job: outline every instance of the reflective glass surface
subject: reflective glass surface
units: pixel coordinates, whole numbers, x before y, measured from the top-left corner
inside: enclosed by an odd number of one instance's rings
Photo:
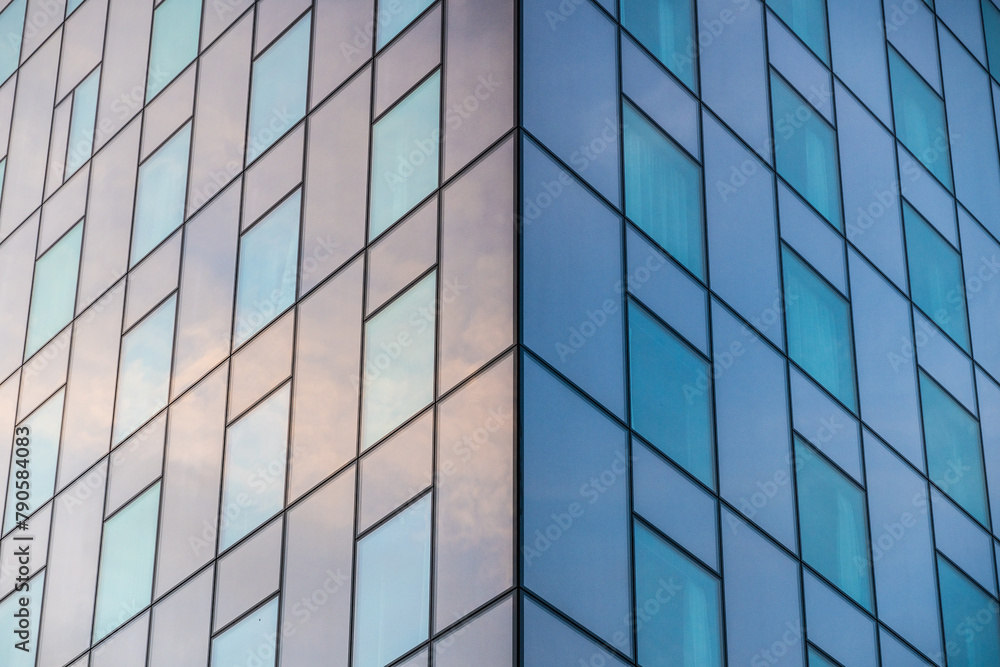
[[[14,448],[12,473],[9,477],[6,506],[3,524],[3,534],[7,534],[16,524],[40,508],[53,494],[56,478],[56,468],[65,392],[61,390],[35,411],[21,426],[28,429],[28,446],[22,452],[18,446]]]
[[[981,665],[994,664],[1000,661],[1000,630],[997,623],[997,614],[1000,609],[996,601],[979,588],[948,561],[938,557],[938,572],[948,663],[949,667],[977,667]]]
[[[76,299],[77,280],[83,231],[83,223],[77,225],[36,261],[34,282],[32,286],[31,306],[29,312],[25,358],[29,358],[70,322],[73,318]]]
[[[197,56],[202,8],[202,0],[163,0],[154,12],[146,92],[147,101],[153,98],[163,89]]]
[[[192,125],[188,123],[151,156],[139,169],[136,199],[133,237],[130,264],[135,265],[184,221],[185,197],[187,189],[188,163]]]
[[[19,64],[21,47],[27,0],[12,0],[0,14],[0,31],[5,37],[0,44],[0,80],[5,80],[12,74]]]
[[[379,17],[376,48],[380,49],[384,46],[411,23],[425,9],[431,4],[431,0],[380,0],[378,3]]]
[[[246,662],[263,667],[274,667],[276,658],[273,648],[276,642],[279,606],[277,596],[228,628],[212,639],[210,667],[231,667]]]
[[[100,67],[89,75],[76,88],[73,95],[73,103],[64,180],[68,180],[91,155],[93,146],[98,96],[98,88],[100,80]]]
[[[829,62],[826,7],[826,0],[768,0],[767,3],[824,62]]]
[[[697,89],[695,58],[694,0],[623,0],[621,11],[621,24],[627,29],[664,64],[670,69],[690,88]]]

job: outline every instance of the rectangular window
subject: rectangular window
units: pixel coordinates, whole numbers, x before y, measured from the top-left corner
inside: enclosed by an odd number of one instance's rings
[[[271,146],[305,115],[307,100],[311,29],[311,14],[307,14],[253,62],[250,113],[247,152],[247,163],[251,162]]]
[[[151,601],[160,494],[160,482],[143,493],[105,522],[101,549],[93,639],[95,644],[145,608]]]
[[[264,523],[284,507],[285,472],[287,455],[290,385],[287,383],[228,428],[227,434],[220,529],[220,553]]]
[[[704,238],[702,200],[702,174],[700,165],[690,158],[659,130],[642,116],[630,104],[624,103],[623,108],[625,187],[625,214],[654,240],[696,276],[704,279],[704,263],[703,252]]]
[[[716,577],[676,549],[640,522],[635,522],[635,599],[637,623],[638,661],[640,665],[669,665],[679,667],[712,667],[721,664],[720,583]]]
[[[188,65],[197,57],[202,9],[202,0],[164,0],[154,11],[146,96],[147,103],[163,89]]]
[[[167,405],[174,331],[176,296],[172,296],[156,310],[125,335],[122,344],[113,445],[120,443]]]
[[[25,359],[29,358],[72,321],[75,307],[78,273],[81,250],[83,222],[75,226],[36,261],[28,323]]]
[[[771,91],[775,160],[777,172],[838,230],[843,228],[840,197],[840,187],[836,132],[812,107],[778,76],[772,72],[771,79]]]
[[[357,547],[357,583],[354,620],[354,667],[383,667],[425,640],[428,636],[429,614],[431,497],[430,493],[360,540]]]
[[[898,53],[889,47],[889,65],[896,136],[915,157],[952,192],[953,188],[949,148],[949,140],[946,123],[944,102],[934,91]]]
[[[784,283],[784,300],[788,356],[852,411],[857,409],[850,307],[845,299],[787,248],[782,248]]]
[[[238,347],[294,303],[296,294],[301,206],[301,190],[297,190],[242,236],[240,243],[234,347]]]
[[[960,254],[921,216],[904,200],[903,207],[911,295],[914,303],[966,351],[970,352],[970,344],[964,288],[964,281]]]
[[[27,0],[12,0],[0,14],[0,35],[4,36],[0,41],[0,82],[5,81],[17,68],[19,64]]]
[[[362,450],[373,445],[433,400],[435,356],[436,288],[436,270],[399,296],[365,324],[362,417]]]
[[[995,79],[1000,80],[1000,9],[990,0],[982,0],[981,4],[989,65],[990,72]]]
[[[872,576],[868,545],[868,532],[865,496],[864,491],[809,446],[796,436],[795,444],[797,495],[802,559],[865,609],[872,610]]]
[[[999,609],[997,602],[945,559],[938,556],[938,572],[948,667],[977,667],[1000,664],[1000,640],[997,621]]]
[[[257,667],[274,667],[276,657],[273,648],[277,643],[278,596],[255,610],[214,638],[211,645],[211,667],[231,667],[235,665],[253,665]]]
[[[776,13],[795,33],[824,63],[829,64],[828,31],[826,4],[825,0],[767,0],[767,3]]]
[[[139,167],[130,266],[134,266],[184,222],[185,206],[191,138],[191,122],[188,122]]]
[[[376,122],[373,131],[373,146],[369,240],[373,240],[433,191],[438,185],[438,175],[440,128],[440,72],[436,72]]]
[[[60,438],[65,391],[61,390],[48,400],[20,425],[29,428],[29,441],[28,456],[21,456],[15,446],[11,468],[2,533],[7,534],[17,523],[19,513],[23,517],[32,514],[51,498],[55,488],[57,456]],[[27,486],[22,482],[27,474]],[[19,477],[17,472],[27,471]]]
[[[418,16],[428,7],[432,4],[432,0],[380,0],[379,3],[377,44],[376,49],[380,49],[406,28]]]
[[[630,32],[685,84],[693,90],[697,90],[696,69],[695,65],[696,49],[694,22],[694,3],[690,0],[623,0],[621,8],[621,23]]]
[[[73,97],[69,139],[64,177],[64,181],[69,179],[92,155],[101,67],[98,67],[79,84],[73,93]]]
[[[929,478],[970,514],[985,526],[989,526],[983,458],[979,422],[927,375],[918,370],[928,471]]]
[[[712,410],[709,364],[636,303],[629,302],[629,340],[632,429],[708,486],[714,488],[714,468]]]

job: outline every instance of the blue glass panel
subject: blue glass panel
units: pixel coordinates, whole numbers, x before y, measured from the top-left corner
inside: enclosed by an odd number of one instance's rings
[[[251,162],[282,136],[304,116],[306,107],[311,28],[311,14],[307,14],[266,50],[253,64],[250,114],[247,153],[247,163]]]
[[[603,648],[526,596],[523,605],[523,623],[524,667],[577,667],[595,665],[602,665],[608,667],[626,667],[627,664]]]
[[[241,237],[240,246],[234,347],[237,347],[274,319],[294,302],[296,293],[301,202],[301,190],[297,190],[263,219]]]
[[[977,368],[976,373],[985,466],[991,506],[992,517],[1000,517],[1000,386],[981,370]],[[994,518],[994,534],[1000,536],[1000,521]],[[997,566],[1000,568],[1000,559]],[[1000,544],[996,547],[1000,550]]]
[[[638,662],[643,665],[668,665],[680,667],[709,667],[722,664],[720,621],[720,585],[718,580],[640,523],[635,524],[635,540],[636,616],[646,621],[637,626]]]
[[[440,73],[436,72],[380,119],[374,126],[371,183],[371,201],[369,239],[373,240],[433,191],[438,185],[438,175],[440,127]]]
[[[980,589],[946,560],[938,557],[938,571],[945,635],[948,667],[977,667],[1000,664],[1000,632],[997,621],[999,609],[997,602]]]
[[[941,90],[940,68],[935,14],[922,4],[914,1],[903,4],[894,2],[884,4],[886,34],[889,42],[920,74],[939,94]],[[984,5],[989,4],[991,0],[985,0]]]
[[[237,665],[252,664],[256,667],[273,667],[275,663],[275,652],[270,648],[275,645],[277,637],[278,598],[276,597],[251,613],[213,639],[211,647],[211,667],[232,667]]]
[[[768,53],[771,65],[784,76],[786,80],[830,122],[834,123],[833,108],[833,95],[829,70],[824,67],[786,28],[772,13],[767,14]]]
[[[959,567],[981,586],[995,594],[996,588],[993,549],[993,541],[989,533],[970,519],[942,494],[932,487],[931,496],[935,537],[935,543],[939,551]]]
[[[146,94],[146,100],[149,101],[168,85],[198,54],[199,35],[202,10],[202,0],[164,0],[154,11]]]
[[[898,169],[902,186],[901,192],[908,202],[954,245],[958,246],[958,227],[954,199],[948,190],[925,168],[904,149],[900,147],[898,151]]]
[[[904,202],[903,210],[906,233],[907,257],[909,268],[911,298],[931,319],[968,352],[970,347],[961,259],[959,253],[938,234],[922,216]]]
[[[828,659],[822,654],[810,646],[808,650],[808,667],[838,667],[840,666]]]
[[[988,59],[990,72],[994,78],[1000,80],[1000,9],[990,0],[982,0],[981,4]]]
[[[113,444],[120,443],[137,428],[167,405],[169,381],[174,333],[176,296],[173,296],[134,328],[123,338],[121,356]]]
[[[976,403],[972,360],[939,329],[918,310],[914,309],[913,315],[917,347],[917,359],[919,366],[938,382],[970,411],[976,414]]]
[[[803,581],[809,639],[827,653],[850,667],[878,667],[876,640],[877,625],[868,616],[807,569],[803,574]]]
[[[986,495],[983,459],[978,422],[930,378],[921,371],[920,384],[924,431],[928,465],[928,477],[975,518],[985,525],[989,525]]]
[[[72,111],[66,165],[63,178],[67,180],[91,157],[93,145],[100,77],[99,67],[78,85],[73,94]]]
[[[77,8],[85,1],[83,0],[67,0],[66,7],[66,15],[67,17]]]
[[[57,456],[60,438],[65,391],[61,390],[35,411],[21,426],[29,429],[28,457],[20,456],[19,448],[15,448],[9,479],[3,529],[5,535],[17,522],[40,508],[52,495],[55,489]],[[27,470],[28,489],[22,481],[20,490],[17,485],[19,480],[17,474],[21,470]]]
[[[5,667],[35,667],[37,646],[36,639],[39,635],[39,623],[44,586],[45,572],[43,571],[28,582],[26,591],[10,596],[0,604],[0,632],[9,639],[0,645],[0,656]],[[28,628],[19,628],[19,619],[14,615],[21,610],[21,599],[26,597],[29,601],[28,609]],[[17,645],[26,641],[22,647]]]
[[[629,308],[630,382],[632,428],[646,439],[709,487],[714,487],[714,470],[712,413],[709,365],[668,330],[656,321],[640,306],[633,303]]]
[[[834,72],[884,124],[891,125],[891,112],[882,15],[882,3],[865,0],[836,0],[827,4],[833,67]]]
[[[777,171],[797,190],[832,224],[840,230],[843,226],[840,201],[840,185],[835,131],[804,100],[776,75],[771,75],[771,86],[775,159]]]
[[[825,278],[833,284],[842,293],[847,294],[847,285],[845,247],[843,237],[838,234],[819,216],[810,208],[784,183],[779,183],[778,190],[779,213],[781,225],[781,238],[793,248]]]
[[[832,399],[796,368],[792,368],[790,382],[792,398],[793,425],[797,432],[859,482],[863,483],[861,454],[861,432],[857,419]]]
[[[647,49],[672,71],[691,89],[697,90],[696,71],[696,51],[693,0],[622,0],[620,21]]]
[[[430,493],[359,541],[357,552],[357,584],[354,619],[355,623],[353,666],[358,667],[382,667],[403,654],[427,638],[429,623],[430,545],[431,495]]]
[[[134,226],[130,265],[134,266],[155,247],[183,223],[184,218],[191,133],[191,123],[189,122],[139,167]]]
[[[93,637],[95,643],[110,633],[148,605],[151,599],[155,548],[161,485],[157,483],[105,522],[102,542]]]
[[[285,474],[287,451],[290,385],[286,384],[228,428],[223,477],[223,490],[219,552],[223,551],[262,524],[284,506]]]
[[[856,403],[850,310],[847,302],[831,287],[825,283],[804,263],[788,251],[783,250],[783,261],[785,306],[789,356],[823,386],[852,410],[858,409]]]
[[[83,223],[78,224],[36,261],[28,323],[25,359],[30,357],[68,324],[73,319],[82,237]]]
[[[984,46],[983,26],[980,21],[980,3],[976,0],[947,0],[937,4],[936,8],[939,18],[945,23],[952,33],[960,39],[964,47],[973,53],[977,59],[985,65],[986,53]]]
[[[893,89],[893,107],[896,135],[915,157],[949,189],[953,191],[953,185],[949,152],[949,138],[946,124],[944,103],[933,90],[894,50],[889,49],[889,66]]]
[[[434,387],[436,298],[436,272],[432,272],[396,299],[365,324],[365,354],[362,408],[362,449],[371,446],[433,400]]]
[[[966,214],[959,207],[959,225],[963,251],[963,266],[971,332],[976,361],[995,377],[1000,377],[1000,347],[996,343],[996,335],[1000,328],[1000,282],[997,278],[1000,273],[1000,245]]]
[[[379,0],[378,5],[378,21],[376,49],[380,49],[404,29],[431,4],[432,0]]]
[[[864,492],[796,437],[795,446],[800,535],[803,560],[836,585],[854,600],[867,609],[872,610],[871,570],[868,556],[867,527]]]
[[[767,3],[824,62],[829,63],[826,5],[825,0],[767,0]]]
[[[25,20],[25,15],[27,0],[13,0],[0,14],[0,34],[5,36],[0,42],[0,81],[6,80],[15,70],[18,66],[20,57],[23,27]]]

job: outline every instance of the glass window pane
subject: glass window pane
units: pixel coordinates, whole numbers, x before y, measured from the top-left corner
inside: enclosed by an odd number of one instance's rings
[[[698,277],[704,277],[703,254],[703,217],[701,201],[701,171],[699,165],[685,155],[657,129],[637,112],[630,104],[623,107],[626,215]]]
[[[982,10],[990,72],[994,78],[1000,80],[1000,9],[990,0],[981,0]]]
[[[429,612],[431,495],[429,494],[358,542],[357,587],[355,606],[354,667],[382,667],[426,639],[428,634]]]
[[[635,556],[636,616],[645,622],[637,623],[638,659],[641,665],[668,665],[680,667],[709,667],[722,664],[720,618],[720,584],[718,580],[639,522],[635,524]]]
[[[374,239],[432,191],[438,184],[438,161],[440,130],[440,72],[436,72],[377,122],[374,127],[371,184],[371,203],[369,239]]]
[[[0,604],[0,630],[6,639],[0,646],[0,656],[5,659],[1,663],[7,667],[34,667],[37,647],[35,639],[38,635],[41,602],[44,585],[45,573],[43,572],[28,582],[27,595],[21,593],[11,595]],[[24,597],[28,598],[29,625],[27,629],[19,628],[19,620],[14,616],[21,608],[19,600]],[[24,631],[24,635],[18,634]]]
[[[838,665],[830,660],[810,646],[808,649],[808,667],[838,667]]]
[[[183,223],[184,216],[191,132],[190,121],[159,149],[139,168],[135,217],[130,266],[133,266]]]
[[[375,443],[401,423],[432,401],[434,388],[436,272],[432,272],[368,321],[365,326],[365,350],[362,412],[362,450]]]
[[[689,87],[696,90],[695,61],[696,54],[694,22],[694,3],[690,0],[623,0],[621,7],[621,24]]]
[[[299,225],[301,209],[301,190],[297,190],[241,238],[240,249],[234,346],[236,348],[294,303],[297,278]]]
[[[97,642],[148,605],[151,599],[152,591],[154,556],[161,484],[157,483],[106,522],[102,542],[94,632],[94,641]]]
[[[20,57],[22,34],[27,0],[13,0],[0,14],[0,34],[5,36],[0,42],[0,81],[6,80],[18,66]]]
[[[252,76],[250,122],[247,151],[247,162],[253,161],[304,116],[306,106],[311,26],[311,13],[300,20],[254,62]]]
[[[795,447],[800,534],[801,534],[802,559],[866,609],[872,610],[871,569],[868,554],[866,507],[864,492],[802,441],[796,438]]]
[[[963,508],[984,525],[989,525],[986,497],[983,457],[980,441],[980,430],[978,422],[928,376],[920,371],[920,388],[925,442],[929,477],[934,482]]]
[[[67,180],[90,158],[92,153],[97,107],[97,101],[100,78],[100,68],[97,68],[74,90],[67,158],[63,179]]]
[[[811,106],[777,76],[771,75],[771,89],[775,160],[778,173],[783,177],[836,228],[842,229],[839,174],[835,131],[813,110]]]
[[[78,7],[82,4],[84,0],[67,0],[66,7],[66,16],[68,16]]]
[[[234,424],[228,428],[223,479],[223,493],[220,523],[221,531],[219,551],[223,551],[262,524],[284,506],[284,495],[290,391],[290,384],[286,384]]]
[[[28,428],[27,456],[22,456],[21,447],[16,447],[12,461],[5,515],[3,525],[3,534],[7,533],[15,524],[40,508],[53,494],[56,475],[56,467],[65,392],[61,390],[20,425]],[[25,499],[23,488],[17,488],[18,477],[16,473],[22,470],[28,471],[29,488]],[[26,459],[23,467],[20,462]]]
[[[629,310],[630,377],[632,428],[709,487],[714,487],[714,469],[711,390],[698,391],[710,378],[709,365],[637,304],[631,302]]]
[[[768,0],[767,3],[824,62],[829,63],[826,6],[825,0]]]
[[[28,323],[25,359],[30,357],[68,324],[73,319],[82,239],[83,223],[79,223],[35,263],[35,272]]]
[[[946,560],[938,556],[938,571],[944,626],[948,667],[976,667],[987,665],[1000,664],[1000,639],[997,621],[998,606],[996,601],[989,597]]]
[[[933,90],[894,50],[889,49],[889,66],[893,95],[893,108],[897,137],[927,169],[931,171],[949,190],[953,190],[949,151],[949,141],[945,119],[944,103]]]
[[[115,413],[114,444],[118,444],[167,404],[174,329],[176,295],[157,309],[123,338],[118,388],[118,399]]]
[[[153,18],[152,40],[148,73],[146,96],[147,101],[153,98],[189,64],[197,57],[202,5],[202,0],[165,0],[156,8]]]
[[[850,314],[849,304],[831,287],[820,279],[809,267],[787,250],[783,248],[784,295],[789,356],[824,387],[853,411],[857,409],[856,402]]]
[[[272,667],[275,663],[275,654],[272,648],[277,641],[278,598],[275,597],[213,639],[211,649],[211,667],[229,667],[233,665],[252,664],[258,667]],[[251,664],[248,660],[248,656],[254,660]]]
[[[380,49],[405,28],[431,4],[431,0],[383,0],[378,3],[379,9],[378,39],[376,48]]]

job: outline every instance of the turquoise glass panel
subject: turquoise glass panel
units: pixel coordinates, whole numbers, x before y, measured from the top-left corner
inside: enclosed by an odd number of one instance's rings
[[[283,508],[287,451],[290,385],[286,384],[228,428],[227,436],[220,537],[220,553],[251,532]]]
[[[21,457],[15,447],[7,493],[7,499],[3,527],[4,534],[14,527],[20,515],[22,519],[33,513],[53,496],[56,478],[56,468],[65,393],[62,389],[35,411],[21,426],[29,428],[28,457]],[[17,477],[21,471],[26,471],[27,477]]]
[[[377,49],[380,49],[401,32],[432,3],[432,0],[379,0],[378,5]]]
[[[406,291],[367,322],[365,326],[365,343],[362,420],[362,449],[374,444],[433,400],[435,355],[436,272],[432,272]]]
[[[720,582],[716,578],[643,525],[637,522],[635,526],[635,547],[636,625],[638,645],[638,661],[640,665],[667,665],[679,667],[712,667],[721,664]]]
[[[354,667],[383,667],[426,639],[428,635],[429,617],[431,496],[427,495],[359,541],[357,555],[357,585],[355,605]]]
[[[808,667],[838,667],[840,666],[828,659],[810,646],[808,649]]]
[[[989,526],[987,506],[983,456],[978,421],[924,373],[920,371],[920,388],[925,442],[929,477],[948,495],[985,526]]]
[[[163,89],[189,64],[197,57],[202,9],[202,0],[165,0],[156,9],[154,13],[146,96],[147,102]]]
[[[1000,9],[990,0],[981,0],[983,18],[987,52],[990,68],[990,72],[994,78],[1000,80]]]
[[[64,328],[73,319],[82,239],[83,223],[79,223],[40,258],[36,261],[26,344],[25,359],[29,358]]]
[[[241,239],[240,248],[234,346],[240,345],[294,303],[296,293],[301,203],[301,190],[294,193],[246,233]]]
[[[123,337],[118,388],[118,397],[115,415],[114,444],[121,442],[167,405],[174,329],[176,297],[172,297]]]
[[[825,0],[766,0],[768,4],[787,25],[808,45],[810,49],[826,63],[829,65],[828,29]]]
[[[894,50],[889,48],[889,63],[896,136],[909,151],[950,190],[954,190],[951,170],[949,140],[945,118],[945,103],[934,91]]]
[[[904,201],[903,206],[911,296],[913,302],[966,351],[970,352],[970,344],[962,268],[960,255],[933,227]]]
[[[80,6],[85,0],[67,0],[66,9],[66,16],[68,16]]]
[[[148,606],[151,600],[160,493],[160,485],[158,482],[105,522],[101,550],[93,640],[97,642]]]
[[[701,178],[701,167],[688,157],[671,141],[630,106],[626,103],[623,107],[625,188],[625,211],[627,216],[682,264],[698,277],[704,278],[703,246],[704,242]]]
[[[779,174],[837,229],[843,228],[840,198],[840,186],[836,133],[818,114],[812,107],[777,76],[772,73],[771,85],[772,113],[776,167]]]
[[[711,385],[709,365],[640,306],[630,301],[629,320],[630,384],[632,428],[639,434],[709,487],[714,487],[714,469]]]
[[[27,590],[8,597],[0,604],[0,631],[6,639],[0,645],[0,663],[6,667],[35,667],[40,614],[44,587],[45,574],[43,570],[28,582]],[[28,597],[28,628],[22,628],[14,614],[21,610],[20,598]],[[22,631],[25,635],[18,635]]]
[[[621,0],[621,23],[631,33],[684,83],[693,90],[697,89],[695,61],[697,52],[694,25],[694,3],[690,0]]]
[[[276,654],[273,649],[277,641],[278,597],[271,600],[245,617],[213,639],[211,649],[211,667],[274,667]]]
[[[17,68],[19,63],[27,0],[13,0],[0,14],[0,35],[4,36],[0,41],[0,82],[6,80]]]
[[[980,667],[1000,664],[1000,638],[998,634],[998,604],[947,561],[938,556],[938,574],[946,642],[947,663],[949,667]]]
[[[254,62],[252,76],[251,103],[247,152],[247,161],[251,162],[283,135],[305,115],[307,100],[311,26],[311,14],[307,14],[273,44]]]
[[[802,559],[867,610],[872,610],[872,576],[868,545],[868,533],[865,496],[863,491],[810,447],[797,438],[795,442],[798,506]]]
[[[68,180],[90,157],[92,153],[100,77],[99,67],[78,85],[74,93],[66,165],[64,173],[64,180]]]
[[[851,325],[849,304],[837,292],[787,249],[783,249],[784,295],[788,354],[794,361],[851,410],[857,410]]]
[[[373,128],[373,147],[369,239],[373,240],[433,191],[438,186],[438,175],[440,128],[440,73],[435,73],[379,120]]]
[[[155,247],[182,224],[184,220],[191,132],[190,121],[139,167],[134,228],[131,253],[131,265],[135,265]]]

